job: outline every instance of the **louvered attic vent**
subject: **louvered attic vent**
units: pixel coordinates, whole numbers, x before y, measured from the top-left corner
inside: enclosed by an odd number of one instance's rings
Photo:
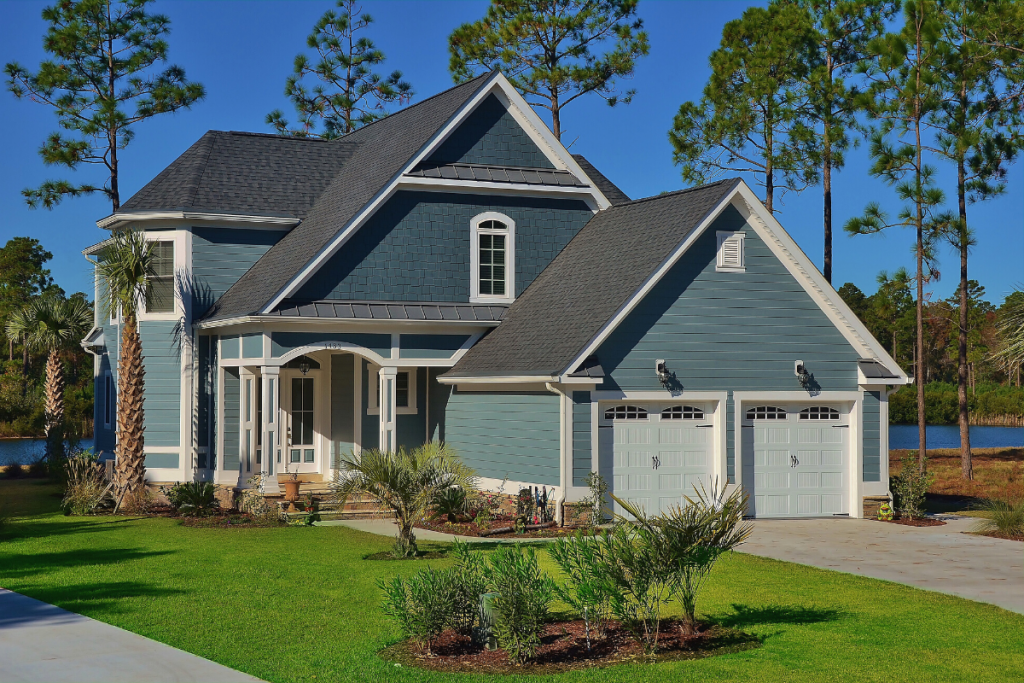
[[[717,235],[718,245],[716,270],[720,272],[745,272],[744,234],[740,232],[729,232],[719,231]]]

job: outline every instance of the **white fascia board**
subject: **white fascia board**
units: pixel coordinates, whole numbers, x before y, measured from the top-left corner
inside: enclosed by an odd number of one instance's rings
[[[195,327],[202,329],[213,329],[255,324],[262,325],[275,324],[279,327],[303,326],[307,325],[314,326],[332,325],[337,326],[358,326],[421,327],[431,325],[444,329],[451,327],[496,327],[500,321],[425,320],[360,319],[350,318],[309,318],[266,315],[262,316],[243,316],[195,323]]]
[[[517,376],[511,375],[509,376],[465,376],[447,377],[441,376],[436,379],[439,383],[452,385],[455,384],[533,384],[555,382],[559,381],[557,375],[527,375]]]
[[[140,212],[117,212],[97,221],[97,226],[102,229],[115,229],[129,223],[140,222],[177,220],[235,224],[241,223],[254,224],[262,224],[277,227],[293,227],[302,221],[293,217],[268,216],[182,211],[142,211]]]
[[[786,267],[849,343],[864,357],[875,359],[896,376],[890,383],[905,384],[909,382],[908,376],[878,342],[846,304],[772,214],[767,210],[749,187],[742,181],[734,194],[742,198],[745,206],[736,206],[741,212],[759,219],[748,222],[773,253]]]
[[[489,181],[467,181],[455,179],[431,178],[416,176],[404,176],[401,181],[398,189],[408,189],[420,191],[456,192],[464,194],[486,193],[492,195],[536,196],[567,195],[588,200],[591,210],[596,212],[599,208],[593,187],[542,185],[533,185],[522,183],[504,183]]]
[[[715,220],[729,203],[736,192],[731,192],[709,211],[698,225],[642,284],[636,291],[600,329],[590,342],[564,369],[564,373],[571,373],[578,365],[595,352],[607,338],[660,280],[678,261],[685,252]]]
[[[409,178],[402,178],[444,142],[487,96],[494,93],[507,104],[513,104],[508,109],[524,129],[546,154],[556,167],[569,171],[591,186],[587,192],[593,199],[599,209],[609,208],[611,204],[562,145],[554,137],[532,109],[500,72],[493,72],[479,89],[423,146],[384,186],[351,221],[343,227],[327,245],[261,309],[260,313],[269,313],[282,301],[303,286],[315,272],[345,244],[348,240],[398,189],[399,183]]]
[[[591,186],[594,195],[600,209],[610,208],[611,203],[600,191],[578,163],[544,123],[522,96],[512,85],[503,74],[498,73],[497,83],[504,96],[504,103],[513,105],[508,109],[517,121],[528,133],[546,154],[555,166],[569,171]]]

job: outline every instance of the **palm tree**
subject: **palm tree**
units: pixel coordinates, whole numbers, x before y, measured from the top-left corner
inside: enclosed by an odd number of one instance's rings
[[[97,273],[103,285],[105,313],[120,317],[120,351],[118,361],[118,390],[115,456],[115,492],[119,502],[144,487],[145,466],[144,445],[144,369],[138,322],[139,307],[145,296],[147,279],[155,274],[154,267],[153,247],[139,230],[125,230],[114,234],[100,255],[96,267]]]
[[[386,452],[375,449],[364,450],[359,456],[351,453],[341,458],[339,469],[332,486],[335,500],[342,507],[352,494],[365,494],[372,498],[382,510],[394,512],[399,528],[396,549],[398,555],[415,555],[418,549],[413,531],[413,523],[423,516],[437,493],[455,486],[470,490],[477,488],[475,472],[461,462],[452,449],[439,442],[430,442],[411,450],[401,447],[395,452]]]
[[[91,327],[93,319],[92,311],[87,302],[80,298],[68,299],[52,295],[37,298],[13,313],[6,327],[7,337],[12,340],[24,339],[27,348],[47,350],[48,354],[46,366],[45,393],[45,427],[47,458],[53,463],[63,456],[64,434],[64,389],[65,385],[61,355],[76,345]]]

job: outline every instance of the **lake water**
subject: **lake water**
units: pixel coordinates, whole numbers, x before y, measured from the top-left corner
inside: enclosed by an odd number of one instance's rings
[[[45,439],[1,439],[0,444],[0,466],[15,463],[28,464],[40,458],[45,452]],[[94,447],[94,438],[80,440],[80,447],[84,449]]]
[[[1024,447],[1024,427],[980,426],[970,426],[971,448]],[[927,449],[950,448],[960,448],[959,427],[955,425],[928,425],[926,429]],[[918,425],[889,425],[889,449],[917,449],[919,445]]]
[[[972,426],[970,430],[972,447],[979,448],[1014,447],[1024,447],[1024,427]],[[43,455],[45,448],[44,439],[11,439],[0,441],[0,466],[15,462],[27,464]],[[927,430],[928,448],[959,448],[959,428],[954,425],[928,425]],[[891,449],[916,449],[918,445],[918,433],[916,425],[891,425],[889,429],[889,445]],[[80,441],[81,448],[90,448],[95,444],[92,438]]]

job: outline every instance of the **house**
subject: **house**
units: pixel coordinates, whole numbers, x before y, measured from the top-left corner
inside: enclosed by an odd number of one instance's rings
[[[847,307],[750,189],[738,178],[632,201],[584,158],[568,153],[500,73],[494,72],[445,91],[334,141],[229,132],[208,132],[99,226],[113,231],[135,226],[156,242],[157,270],[140,322],[146,369],[145,438],[147,478],[162,482],[199,478],[241,488],[258,472],[272,491],[283,473],[328,480],[339,455],[367,448],[393,449],[439,439],[453,446],[489,487],[547,486],[559,501],[580,500],[590,471],[602,472],[614,492],[656,511],[677,503],[713,478],[746,488],[754,516],[860,515],[871,500],[887,494],[887,392],[909,379]],[[99,317],[85,344],[95,355],[97,449],[114,448],[118,321]],[[102,257],[102,243],[85,251],[92,260]]]

